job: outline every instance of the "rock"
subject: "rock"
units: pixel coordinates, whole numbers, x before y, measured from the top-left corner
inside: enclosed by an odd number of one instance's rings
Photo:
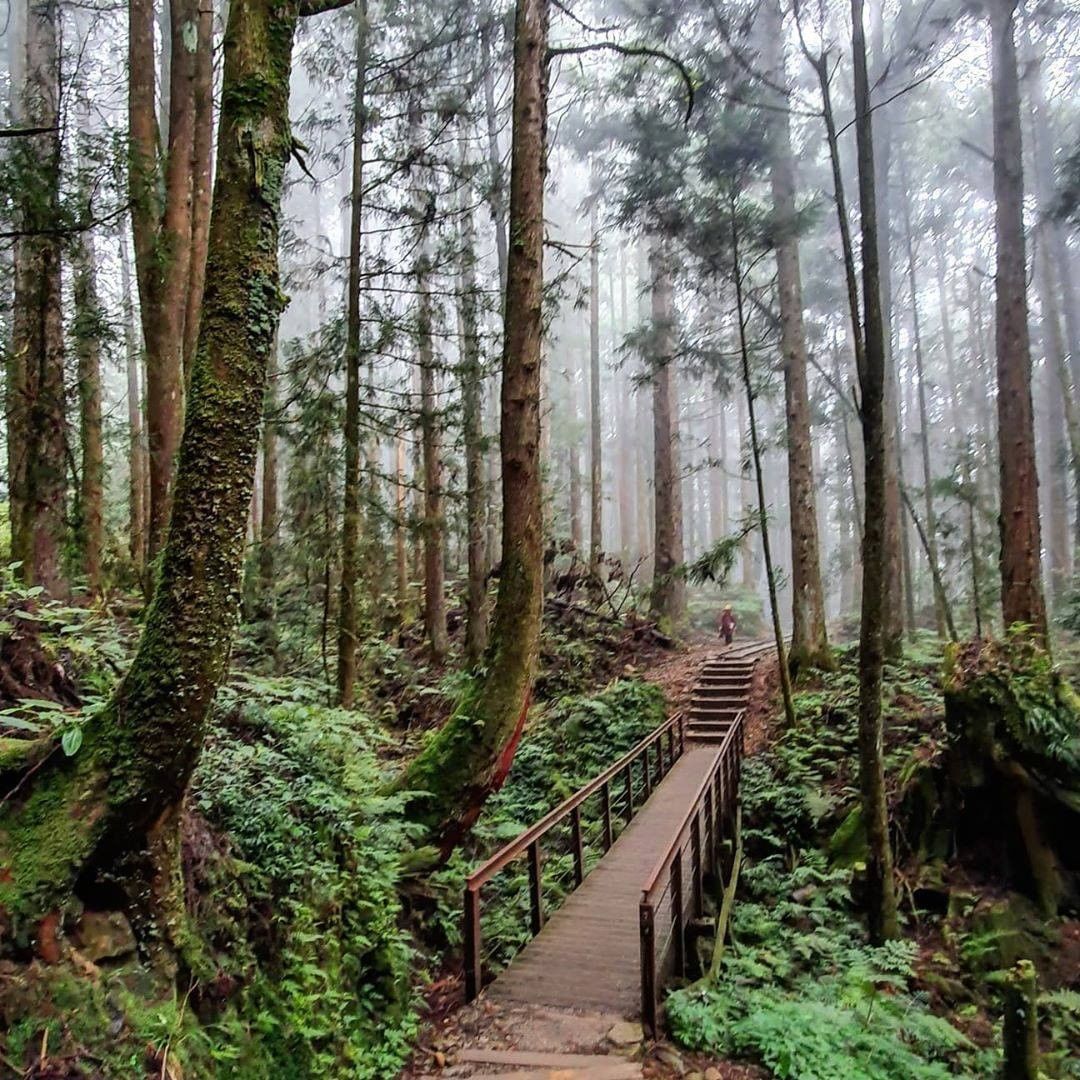
[[[660,1047],[656,1052],[656,1059],[671,1068],[681,1077],[685,1076],[686,1070],[685,1064],[681,1056],[673,1047],[664,1045]]]
[[[815,896],[818,891],[818,887],[812,883],[795,890],[792,894],[792,898],[796,903],[805,904]]]
[[[704,1080],[722,1080],[720,1071],[714,1067],[710,1067],[706,1069],[704,1076]]]
[[[1021,959],[1040,959],[1048,954],[1052,946],[1053,936],[1035,904],[1019,894],[1013,893],[1005,897],[980,902],[970,916],[968,938],[960,942],[961,956],[972,971],[990,971],[1010,968]]]
[[[608,1041],[617,1046],[629,1046],[643,1041],[644,1035],[641,1025],[637,1023],[626,1021],[616,1023],[608,1032],[607,1037]]]
[[[438,1051],[433,1054],[434,1063],[437,1068],[441,1069],[445,1067],[446,1063],[446,1056],[442,1051]]]
[[[126,917],[121,912],[100,912],[86,911],[75,927],[74,938],[79,950],[85,958],[94,963],[104,960],[123,958],[134,953],[136,948],[134,933]]]

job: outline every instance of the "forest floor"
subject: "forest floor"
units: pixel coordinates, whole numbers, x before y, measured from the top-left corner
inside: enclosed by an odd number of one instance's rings
[[[438,980],[428,991],[428,1019],[420,1034],[413,1060],[403,1071],[399,1080],[425,1080],[431,1078],[503,1077],[507,1080],[630,1080],[754,1080],[768,1075],[756,1067],[728,1062],[682,1050],[667,1040],[648,1041],[639,1024],[616,1014],[494,1002],[484,998],[470,1005],[462,1004],[458,978]],[[700,634],[677,651],[650,656],[641,668],[625,671],[663,689],[669,715],[687,708],[702,665],[719,650],[715,636]],[[770,722],[776,713],[777,672],[775,658],[768,658],[757,664],[747,715],[747,753],[754,754],[767,744]],[[506,1071],[514,1060],[524,1071]]]

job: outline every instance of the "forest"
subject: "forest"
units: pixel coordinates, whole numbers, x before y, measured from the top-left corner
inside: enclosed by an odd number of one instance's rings
[[[0,33],[0,1080],[519,1077],[523,1080],[903,1080],[1080,1078],[1080,5],[1070,0],[5,0]],[[632,965],[627,985],[596,949]]]

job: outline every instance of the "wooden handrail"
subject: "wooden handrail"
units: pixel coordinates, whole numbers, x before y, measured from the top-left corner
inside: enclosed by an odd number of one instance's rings
[[[681,724],[683,714],[680,710],[609,767],[498,851],[466,878],[466,887],[470,889],[478,888],[518,857],[533,843],[549,831],[572,811],[633,763],[664,736],[668,730]]]
[[[544,925],[540,840],[551,830],[569,816],[571,824],[575,887],[581,884],[586,874],[580,807],[591,796],[601,792],[602,840],[605,852],[613,843],[611,783],[624,773],[626,798],[625,817],[628,824],[634,813],[633,768],[638,761],[643,761],[643,805],[650,792],[653,767],[649,752],[656,746],[657,784],[665,775],[663,739],[667,738],[668,770],[684,750],[683,712],[678,711],[601,773],[498,851],[467,877],[464,893],[464,918],[463,937],[466,1001],[472,1001],[480,991],[482,979],[480,888],[510,863],[527,853],[529,858],[530,926],[533,935],[538,934]]]
[[[659,1022],[659,999],[668,948],[674,945],[676,973],[685,975],[686,957],[684,933],[685,928],[686,886],[683,873],[684,856],[689,844],[692,876],[690,899],[699,918],[703,911],[703,878],[707,871],[718,871],[720,829],[731,803],[737,804],[746,709],[738,712],[720,744],[715,758],[705,777],[701,780],[689,806],[667,847],[643,885],[639,909],[642,1021],[646,1030],[655,1036]],[[671,930],[657,926],[657,915],[664,892],[671,889]],[[709,842],[703,846],[701,815],[703,807],[706,815],[704,830]]]
[[[642,888],[642,902],[649,902],[653,893],[661,883],[661,878],[674,859],[676,852],[681,850],[707,792],[711,787],[719,770],[730,750],[730,745],[736,737],[741,738],[741,732],[746,709],[742,709],[736,715],[719,746],[716,761],[710,771],[700,782],[687,811],[673,835],[672,839],[656,864]]]

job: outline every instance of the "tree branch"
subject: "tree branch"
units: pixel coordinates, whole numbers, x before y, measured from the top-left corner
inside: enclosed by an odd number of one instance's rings
[[[663,50],[644,46],[629,46],[611,42],[599,42],[588,45],[572,46],[557,46],[548,48],[548,58],[559,55],[574,55],[603,50],[610,51],[626,56],[645,56],[663,60],[673,65],[679,72],[686,87],[688,102],[684,123],[688,123],[692,114],[695,90],[692,78],[688,70],[680,60]]]

